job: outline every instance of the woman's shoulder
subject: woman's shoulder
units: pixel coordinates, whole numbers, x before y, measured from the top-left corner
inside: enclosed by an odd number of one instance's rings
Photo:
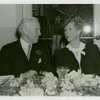
[[[64,48],[62,48],[58,50],[55,51],[55,54],[66,54],[64,53],[69,51],[68,50],[65,46]]]
[[[99,53],[100,53],[98,46],[95,44],[86,44],[86,47],[85,48],[88,53],[94,53],[92,54]]]
[[[96,44],[91,44],[93,43],[90,44],[89,42],[87,45],[86,43],[86,48],[89,49],[93,48],[92,49],[98,48]]]

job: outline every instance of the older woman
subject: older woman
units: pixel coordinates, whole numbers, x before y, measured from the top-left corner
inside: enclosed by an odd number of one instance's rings
[[[77,71],[79,69],[82,73],[89,74],[95,74],[100,75],[100,55],[99,50],[97,46],[93,44],[85,44],[80,41],[80,37],[82,32],[82,21],[80,17],[78,16],[75,17],[70,20],[70,21],[65,24],[64,29],[64,33],[66,40],[67,38],[68,44],[65,46],[66,47],[59,50],[55,53],[55,61],[56,67],[67,67],[70,71],[75,70]]]

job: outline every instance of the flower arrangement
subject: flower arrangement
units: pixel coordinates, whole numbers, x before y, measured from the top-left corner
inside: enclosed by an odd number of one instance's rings
[[[60,83],[60,89],[61,87],[60,95],[63,96],[72,96],[72,95],[76,96],[78,95],[83,96],[88,95],[92,95],[97,96],[95,95],[100,95],[100,91],[99,93],[100,87],[100,77],[95,75],[90,74],[84,75],[86,74],[81,74],[81,72],[79,69],[78,72],[77,72],[73,70],[73,72],[72,70],[69,74],[68,72],[64,74],[66,75],[62,76],[64,77],[59,80],[61,80]]]
[[[95,75],[90,74],[86,74],[86,75],[81,73],[79,69],[78,72],[74,71],[69,72],[68,69],[62,67],[57,69],[58,77],[58,78],[54,76],[51,72],[42,72],[41,76],[37,74],[37,72],[32,70],[23,74],[21,74],[19,78],[14,78],[16,77],[9,78],[9,80],[3,84],[0,85],[0,95],[18,96],[88,96],[86,95],[93,96],[100,96],[100,77]]]
[[[56,95],[57,91],[56,92],[57,86],[57,81],[58,83],[57,77],[56,77],[50,72],[51,73],[45,72],[43,73],[44,77],[41,81],[42,81],[42,85],[44,89],[45,93],[45,95],[50,95],[48,96],[52,95]]]
[[[32,70],[23,74],[21,74],[19,78],[14,78],[13,76],[13,78],[8,80],[5,84],[1,84],[0,87],[1,89],[2,87],[2,91],[0,91],[0,95],[4,95],[17,96],[37,96],[52,95],[50,96],[57,94],[55,93],[57,85],[57,83],[56,85],[57,79],[51,72],[43,72],[41,76],[35,71]]]

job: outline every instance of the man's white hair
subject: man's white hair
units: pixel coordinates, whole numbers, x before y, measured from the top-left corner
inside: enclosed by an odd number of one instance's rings
[[[32,23],[36,24],[34,23],[39,23],[38,19],[35,17],[26,17],[28,18],[23,18],[20,23],[18,27],[18,30],[20,34],[21,34],[25,33],[23,31],[24,26],[28,23],[34,22]]]

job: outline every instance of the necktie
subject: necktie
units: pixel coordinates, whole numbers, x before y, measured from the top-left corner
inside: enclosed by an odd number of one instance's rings
[[[30,59],[31,49],[31,45],[29,45],[28,48],[27,59],[29,60]]]

